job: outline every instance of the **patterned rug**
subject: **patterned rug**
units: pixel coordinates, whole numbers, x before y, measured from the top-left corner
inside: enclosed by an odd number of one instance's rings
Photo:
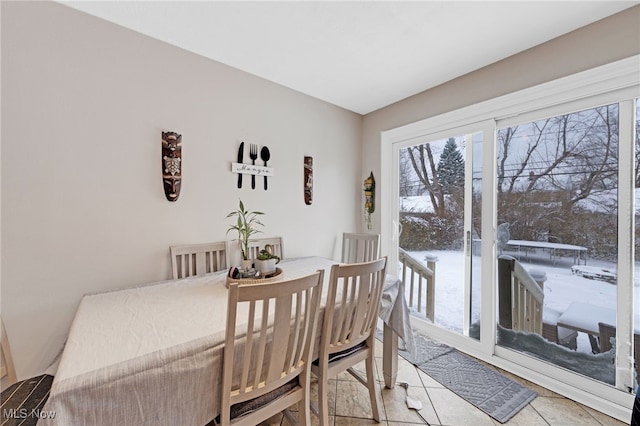
[[[399,354],[447,388],[492,417],[501,423],[505,423],[536,397],[537,393],[508,378],[453,348],[433,341],[419,333],[415,333],[415,359],[407,352],[400,350]]]

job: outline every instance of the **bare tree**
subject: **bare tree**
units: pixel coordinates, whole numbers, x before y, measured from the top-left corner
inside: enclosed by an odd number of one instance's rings
[[[434,209],[435,214],[440,217],[444,217],[445,213],[445,204],[443,188],[438,179],[436,165],[430,144],[428,143],[407,148],[408,154],[412,165],[415,172],[428,194]]]
[[[402,149],[399,153],[399,195],[402,197],[417,195],[420,183],[415,175],[408,153],[406,149]]]
[[[611,199],[605,196],[617,188],[618,152],[618,105],[609,105],[498,130],[498,171],[499,217],[515,222],[520,221],[520,227],[544,229],[543,223],[554,222],[556,228],[565,226],[575,208],[581,201],[589,199],[592,204]],[[616,209],[617,205],[604,206],[600,208]]]

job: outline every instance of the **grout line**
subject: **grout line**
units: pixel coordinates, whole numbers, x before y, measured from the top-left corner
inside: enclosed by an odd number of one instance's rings
[[[530,403],[527,405],[530,406],[543,420],[547,425],[551,426],[550,424],[544,416]]]
[[[438,425],[441,425],[442,423],[435,405],[433,400],[432,399],[428,389],[423,380],[421,375],[419,374],[418,367],[414,365],[413,367],[416,369],[416,373],[426,393],[430,403],[432,407],[438,421]]]

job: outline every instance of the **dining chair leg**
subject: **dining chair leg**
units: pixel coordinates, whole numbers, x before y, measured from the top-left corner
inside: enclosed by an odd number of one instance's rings
[[[372,407],[373,418],[376,422],[380,422],[379,405],[378,394],[376,388],[376,382],[374,370],[374,362],[373,351],[371,350],[370,354],[367,358],[365,363],[366,365],[367,383],[367,387],[369,391],[369,394]]]
[[[318,392],[319,412],[320,426],[329,426],[328,394],[328,381],[325,374],[320,375],[318,378]]]
[[[309,405],[304,403],[304,399],[303,401],[299,401],[297,405],[298,413],[297,423],[295,422],[291,424],[310,425],[311,418],[310,417],[309,408],[308,410]],[[305,408],[306,405],[306,410]]]
[[[300,378],[304,391],[304,395],[301,401],[298,402],[298,423],[304,425],[304,426],[311,425],[311,420],[310,393],[310,377],[302,377]]]

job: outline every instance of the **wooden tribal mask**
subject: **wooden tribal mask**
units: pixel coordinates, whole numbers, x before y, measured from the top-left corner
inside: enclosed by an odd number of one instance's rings
[[[178,199],[181,187],[182,151],[182,146],[181,135],[174,132],[162,132],[162,172],[164,189],[167,200],[174,202]]]

